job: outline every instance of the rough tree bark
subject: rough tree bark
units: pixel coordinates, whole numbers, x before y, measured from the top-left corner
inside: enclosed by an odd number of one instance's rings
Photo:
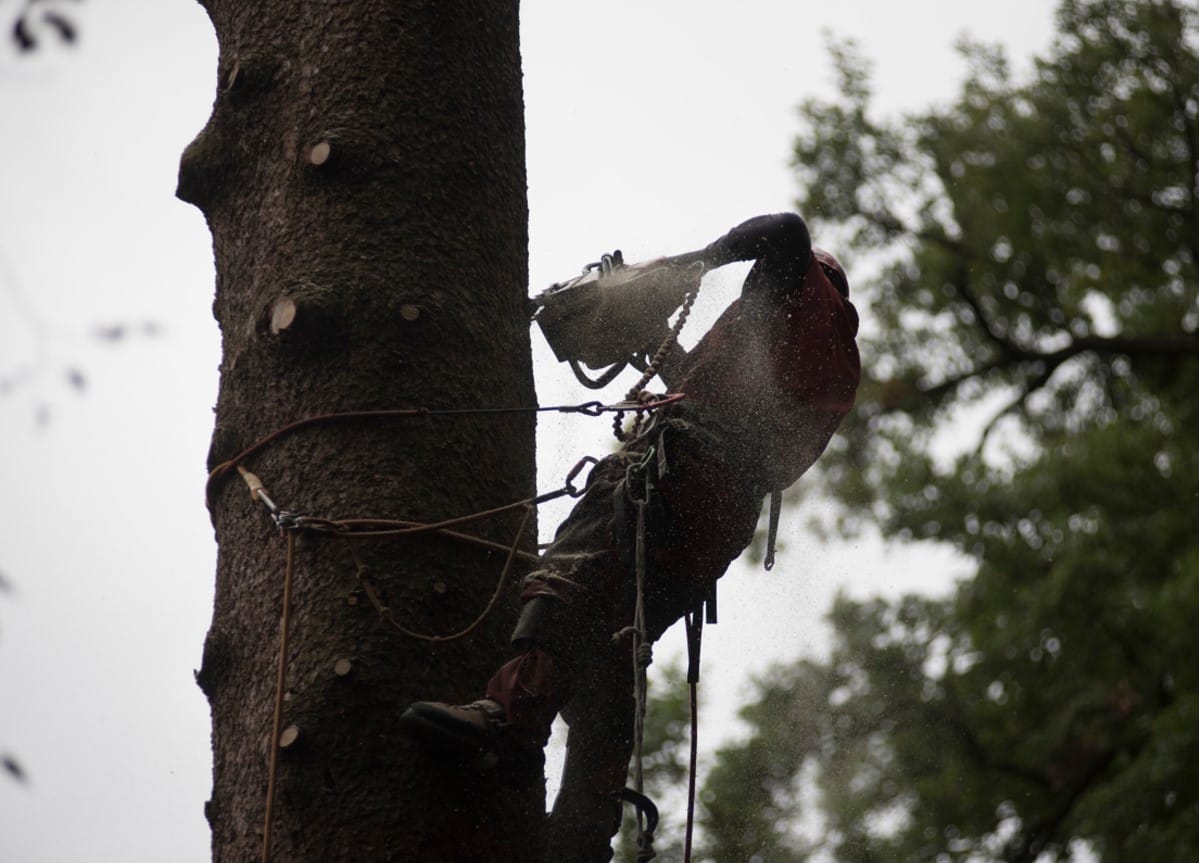
[[[534,405],[525,305],[527,222],[517,4],[512,0],[357,0],[335,4],[293,0],[204,0],[220,43],[217,93],[211,119],[182,157],[178,195],[202,209],[212,231],[217,271],[215,312],[224,342],[210,468],[293,419],[333,412],[383,408]],[[298,533],[284,719],[288,746],[279,752],[272,858],[291,861],[526,861],[538,859],[545,789],[500,793],[493,779],[437,765],[409,744],[396,728],[401,709],[418,696],[472,699],[504,655],[515,608],[507,601],[468,638],[432,645],[405,637],[379,619],[344,540]],[[315,516],[440,520],[520,500],[534,493],[534,418],[526,414],[326,423],[282,437],[246,460],[280,506]],[[214,788],[207,810],[217,862],[261,859],[285,553],[285,543],[235,474],[211,489],[212,516],[219,547],[215,610],[198,678],[213,714]],[[431,536],[355,543],[370,583],[398,621],[413,630],[445,634],[465,627],[485,608],[506,556]],[[505,546],[512,541],[522,514],[511,512],[467,528]]]

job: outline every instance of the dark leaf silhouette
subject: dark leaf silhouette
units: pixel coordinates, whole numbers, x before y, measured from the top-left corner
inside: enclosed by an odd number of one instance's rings
[[[31,51],[36,47],[37,43],[30,33],[27,20],[23,15],[17,19],[14,23],[12,31],[12,37],[20,51],[25,52]]]
[[[126,325],[119,323],[109,324],[97,325],[93,331],[94,337],[102,341],[115,342],[123,340],[127,334],[127,329]]]
[[[59,5],[66,0],[27,0],[12,25],[11,36],[18,50],[23,53],[30,53],[41,45],[36,31],[47,29],[54,31],[61,42],[70,45],[78,41],[78,28],[69,18],[53,8],[45,8]]]
[[[24,783],[27,778],[26,774],[22,766],[10,755],[6,754],[0,757],[0,766],[13,778],[20,782]]]
[[[63,41],[72,44],[77,40],[77,31],[74,24],[60,14],[49,11],[43,14],[42,19],[50,26],[58,32]]]

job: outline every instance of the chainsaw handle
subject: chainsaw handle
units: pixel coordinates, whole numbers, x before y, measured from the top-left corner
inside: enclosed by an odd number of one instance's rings
[[[711,253],[710,248],[698,250],[660,258],[646,263],[657,264],[675,269],[686,269],[697,264],[702,264],[705,272],[720,265],[717,261],[716,256]]]
[[[763,260],[770,267],[786,266],[793,261],[806,262],[812,252],[811,236],[804,220],[795,213],[778,213],[751,218],[741,223],[702,249],[662,258],[653,262],[676,269],[702,264],[705,271],[721,267],[734,261]]]
[[[798,263],[805,265],[812,253],[812,240],[805,221],[798,214],[787,212],[754,217],[741,223],[697,253],[708,267],[715,268],[737,261],[754,260],[766,269],[773,270],[790,269]]]

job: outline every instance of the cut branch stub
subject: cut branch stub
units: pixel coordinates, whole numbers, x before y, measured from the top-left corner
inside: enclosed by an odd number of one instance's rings
[[[331,154],[331,144],[327,141],[320,141],[310,146],[307,152],[307,160],[313,166],[318,167],[323,165],[328,161]]]
[[[275,298],[264,311],[260,325],[272,336],[299,339],[296,345],[317,342],[335,337],[341,328],[340,311],[331,290],[309,282],[303,282]]]
[[[293,725],[289,725],[280,732],[278,744],[280,749],[287,749],[293,747],[299,739],[301,734],[299,726]]]
[[[295,321],[298,313],[298,309],[295,299],[289,296],[282,296],[276,300],[271,309],[270,330],[273,335],[277,335],[284,330],[289,329]]]
[[[241,71],[240,61],[235,59],[224,79],[223,92],[227,92],[232,91],[239,82],[239,78]]]

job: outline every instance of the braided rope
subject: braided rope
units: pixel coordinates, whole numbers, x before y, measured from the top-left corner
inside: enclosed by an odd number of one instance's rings
[[[646,385],[659,373],[660,367],[677,344],[678,337],[688,318],[698,294],[698,284],[687,292],[675,322],[656,351],[639,379],[629,390],[624,401],[641,403]],[[623,428],[624,412],[619,410],[613,418],[613,432],[618,441],[624,442],[637,436],[642,424],[642,413],[638,411],[631,431],[626,433]]]
[[[635,711],[634,722],[633,784],[636,794],[644,796],[644,777],[643,754],[645,722],[648,698],[647,667],[652,663],[652,646],[648,639],[646,620],[646,594],[647,572],[646,539],[646,516],[651,490],[651,477],[649,465],[655,451],[652,447],[646,451],[641,463],[630,465],[626,480],[626,489],[631,488],[631,482],[638,467],[644,472],[644,484],[642,496],[632,498],[636,508],[635,568],[636,595],[633,628],[633,658]],[[646,824],[639,809],[637,816],[638,834],[638,863],[647,863],[656,856],[653,847],[653,827]]]
[[[264,816],[262,857],[263,863],[269,863],[271,855],[273,816],[276,793],[276,780],[282,719],[282,707],[286,679],[291,607],[291,598],[295,564],[295,531],[286,531],[286,559],[280,628],[280,641],[271,735],[271,749],[268,766],[268,778]]]

